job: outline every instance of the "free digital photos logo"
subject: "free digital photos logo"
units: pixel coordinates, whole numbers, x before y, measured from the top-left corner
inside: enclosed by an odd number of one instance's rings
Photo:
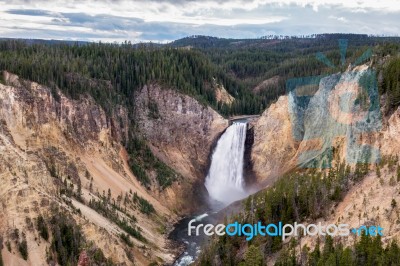
[[[321,222],[317,224],[304,224],[295,222],[294,224],[284,224],[281,222],[268,224],[264,225],[260,222],[253,224],[242,224],[238,222],[234,222],[227,225],[223,224],[219,224],[215,225],[211,224],[202,224],[192,225],[198,221],[196,219],[192,219],[188,224],[188,235],[191,236],[193,235],[198,236],[202,233],[208,236],[216,235],[221,236],[225,235],[232,236],[245,236],[247,241],[250,241],[256,235],[262,236],[281,237],[283,241],[288,237],[309,236],[324,236],[328,235],[333,237],[338,236],[348,236],[352,234],[359,236],[362,234],[373,236],[383,236],[383,228],[379,226],[366,226],[364,225],[357,228],[352,228],[347,224],[333,224],[323,225]]]

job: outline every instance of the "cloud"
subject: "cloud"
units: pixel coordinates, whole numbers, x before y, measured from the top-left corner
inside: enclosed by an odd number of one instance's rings
[[[251,1],[237,0],[230,1],[218,0],[197,1],[193,0],[135,1],[118,0],[60,1],[0,0],[0,37],[38,38],[55,39],[73,39],[95,41],[118,41],[129,40],[134,42],[143,41],[157,41],[164,42],[191,35],[209,35],[234,38],[254,38],[271,34],[293,35],[332,32],[345,32],[394,35],[400,33],[400,27],[397,22],[400,14],[400,7],[394,0],[380,1],[346,1],[322,0],[318,1],[310,0],[255,0]]]
[[[18,15],[35,16],[53,16],[54,13],[44,10],[26,9],[9,9],[11,10],[7,10],[6,13],[11,14]]]

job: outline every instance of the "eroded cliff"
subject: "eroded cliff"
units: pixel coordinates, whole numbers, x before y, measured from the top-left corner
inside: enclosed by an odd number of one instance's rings
[[[137,261],[137,263],[155,260],[157,256],[166,261],[173,259],[164,237],[157,229],[161,226],[155,221],[132,206],[128,206],[128,211],[121,213],[122,217],[131,216],[137,220],[132,227],[140,231],[149,244],[145,245],[136,239],[132,239],[136,244],[132,251],[128,249],[118,236],[122,231],[118,225],[119,220],[101,215],[98,211],[88,207],[90,201],[99,201],[105,194],[109,194],[109,201],[115,201],[122,196],[131,204],[130,196],[135,193],[152,204],[160,216],[177,219],[172,213],[145,191],[130,172],[123,157],[124,149],[118,142],[127,135],[126,110],[120,106],[118,113],[109,116],[89,97],[72,100],[59,93],[55,97],[48,88],[33,82],[21,80],[16,76],[5,72],[4,77],[6,85],[0,84],[0,112],[2,120],[2,145],[3,151],[1,155],[2,179],[1,187],[2,195],[2,222],[6,224],[1,227],[4,243],[10,243],[10,252],[4,250],[4,259],[8,265],[41,264],[53,258],[46,256],[45,250],[50,248],[50,244],[40,238],[32,227],[40,215],[49,218],[54,208],[60,208],[62,212],[73,214],[70,220],[81,226],[86,239],[102,250],[106,256],[117,262]],[[13,235],[13,228],[18,228],[19,232],[27,239],[28,258],[26,262],[18,258],[18,240]],[[153,252],[146,251],[148,245],[156,245]]]
[[[349,69],[345,72],[327,76],[320,79],[316,86],[300,86],[281,97],[264,112],[254,126],[254,143],[251,158],[260,188],[264,188],[286,173],[291,173],[291,176],[301,176],[312,168],[317,168],[316,172],[322,171],[322,178],[332,178],[333,169],[338,169],[340,164],[349,166],[347,177],[352,172],[359,174],[362,167],[365,177],[351,182],[351,185],[342,185],[343,193],[334,204],[327,205],[329,209],[322,217],[308,217],[302,224],[346,224],[351,228],[358,228],[362,225],[371,226],[380,226],[383,230],[382,242],[386,245],[394,240],[398,242],[400,238],[399,213],[398,203],[400,199],[399,193],[400,169],[399,163],[400,151],[399,139],[400,135],[400,107],[387,114],[379,104],[385,96],[379,97],[376,75],[370,66],[363,65]],[[324,245],[325,237],[305,236],[298,239],[295,250],[296,254],[302,254],[305,248],[313,250],[316,245]],[[335,241],[346,246],[352,245],[360,239],[354,236],[347,237],[334,237]],[[266,258],[268,265],[273,265],[277,258],[276,254]],[[283,245],[283,249],[288,249],[292,239],[287,239]]]
[[[203,180],[204,180],[209,162],[209,156],[212,151],[213,144],[228,125],[228,121],[211,108],[200,103],[194,99],[170,89],[166,89],[154,84],[153,85],[145,86],[135,95],[135,106],[136,122],[140,131],[148,141],[154,154],[164,162],[178,172],[184,178],[185,182],[178,182],[171,187],[168,191],[169,198],[164,198],[177,208],[191,208],[196,203],[190,200],[204,192]],[[178,202],[171,202],[171,199],[178,199]]]
[[[3,256],[6,265],[32,265],[47,264],[61,256],[51,240],[58,236],[59,212],[75,233],[82,232],[82,239],[73,237],[73,241],[83,241],[86,248],[82,259],[104,258],[99,253],[116,263],[144,265],[154,262],[161,264],[172,262],[176,251],[167,238],[168,231],[184,210],[172,206],[185,205],[184,189],[191,190],[202,175],[213,141],[227,125],[227,121],[210,108],[205,107],[192,98],[155,86],[144,87],[136,100],[140,129],[147,139],[156,156],[182,175],[183,179],[178,180],[165,190],[149,190],[141,185],[131,171],[128,161],[129,156],[121,143],[129,139],[129,120],[126,107],[116,106],[112,114],[107,114],[92,98],[83,96],[78,100],[73,100],[40,84],[20,79],[15,75],[4,72],[0,90],[0,151],[1,200],[0,237],[4,245]],[[42,237],[37,224],[42,217],[49,233],[48,240]],[[161,119],[155,118],[156,113],[148,114],[150,102],[155,102]],[[22,259],[21,247],[27,250],[26,260]]]
[[[298,91],[304,89],[304,86],[296,91],[290,91],[288,95],[282,96],[263,113],[254,126],[254,144],[251,158],[258,181],[263,184],[268,184],[281,175],[297,167],[321,167],[328,167],[336,162],[343,161],[353,165],[358,162],[376,163],[384,155],[400,155],[400,147],[396,140],[400,134],[399,127],[398,110],[389,117],[383,116],[379,106],[377,87],[375,74],[367,65],[363,65],[346,71],[346,72],[321,78],[315,91],[310,92]]]

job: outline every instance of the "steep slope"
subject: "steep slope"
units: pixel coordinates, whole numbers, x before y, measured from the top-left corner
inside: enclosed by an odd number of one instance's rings
[[[234,102],[235,98],[231,95],[228,92],[224,87],[222,84],[218,84],[214,79],[214,84],[216,97],[216,101],[221,104],[224,104],[230,106]]]
[[[209,156],[212,150],[212,146],[218,137],[228,125],[228,121],[221,116],[211,108],[201,104],[194,99],[170,89],[164,89],[157,85],[144,86],[136,95],[135,112],[139,129],[148,141],[151,146],[152,151],[167,165],[176,170],[186,180],[173,185],[167,192],[169,199],[185,199],[182,203],[172,202],[171,206],[177,209],[184,208],[192,208],[194,203],[198,203],[186,199],[199,196],[201,191],[204,187],[203,182],[207,168]]]
[[[70,261],[73,265],[78,255],[94,263],[100,263],[109,260],[127,265],[146,265],[153,262],[160,264],[173,261],[176,250],[167,239],[167,233],[182,211],[170,208],[176,202],[182,201],[183,193],[174,193],[174,188],[181,186],[190,189],[207,161],[206,151],[211,147],[213,139],[223,130],[226,121],[210,108],[204,107],[189,97],[178,94],[167,95],[159,101],[181,99],[204,110],[197,109],[183,113],[177,121],[176,114],[160,106],[160,113],[175,120],[166,120],[166,124],[152,124],[151,132],[164,132],[165,136],[175,136],[167,132],[176,130],[176,137],[188,132],[181,122],[197,121],[192,133],[203,130],[202,137],[194,141],[181,139],[176,147],[171,139],[158,155],[191,182],[181,179],[170,188],[159,192],[144,188],[132,173],[127,161],[127,153],[120,141],[128,138],[129,121],[126,109],[121,106],[114,109],[114,113],[108,114],[89,97],[82,97],[78,100],[72,100],[39,84],[20,79],[15,75],[4,71],[0,90],[0,116],[1,120],[0,143],[0,174],[1,178],[0,189],[0,239],[3,244],[2,254],[5,265],[43,265],[53,261]],[[171,163],[176,156],[183,159]],[[157,140],[148,134],[149,141]],[[192,154],[196,147],[199,154]],[[69,228],[66,232],[59,228]],[[141,121],[146,124],[146,117]],[[74,248],[68,247],[71,242]]]
[[[315,163],[332,163],[345,160],[352,165],[358,162],[377,162],[379,155],[400,155],[399,146],[395,139],[398,134],[398,129],[396,112],[389,118],[382,117],[378,102],[377,85],[374,80],[374,74],[366,64],[349,70],[341,74],[330,75],[321,79],[317,90],[308,94],[301,95],[302,92],[292,90],[287,96],[281,96],[278,101],[265,110],[255,125],[254,130],[255,141],[252,151],[252,162],[259,182],[267,182],[299,166],[306,166]]]
[[[75,223],[81,225],[87,241],[92,241],[103,250],[104,254],[118,262],[129,262],[125,246],[118,236],[122,230],[116,226],[117,221],[110,221],[105,217],[103,223],[96,218],[100,215],[70,197],[72,193],[78,199],[86,204],[90,201],[101,197],[109,190],[111,199],[117,199],[120,194],[124,196],[131,191],[150,202],[161,216],[175,218],[171,213],[144,190],[130,173],[120,153],[124,150],[117,141],[124,133],[123,122],[127,114],[121,107],[120,120],[108,118],[103,110],[95,104],[89,97],[76,102],[59,94],[56,100],[48,89],[38,84],[20,80],[12,74],[5,73],[4,78],[8,86],[0,85],[2,129],[2,164],[3,169],[2,188],[3,216],[1,220],[9,225],[1,227],[5,242],[14,243],[10,237],[13,228],[18,228],[20,232],[25,234],[28,241],[28,263],[32,265],[45,260],[45,248],[50,245],[44,241],[40,241],[28,221],[35,225],[38,214],[51,215],[53,206],[59,206],[64,212],[71,213]],[[171,260],[172,256],[168,254],[164,237],[155,230],[159,225],[149,217],[132,208],[125,213],[136,216],[138,221],[135,226],[140,229],[144,237],[149,240],[149,244],[156,243],[158,249],[146,259],[142,255],[134,256],[136,260],[149,261],[156,255],[165,260]],[[6,253],[3,257],[11,263],[17,256],[16,247],[11,246],[12,253]],[[139,254],[144,253],[135,247],[132,252]],[[108,243],[110,238],[116,243],[112,247]],[[41,244],[39,250],[35,247],[38,240]],[[77,215],[76,209],[80,210],[81,215]],[[77,195],[79,189],[82,196]]]
[[[293,140],[292,133],[292,126],[289,117],[288,103],[287,96],[281,96],[277,102],[273,104],[265,111],[262,114],[255,124],[254,127],[254,142],[252,150],[251,158],[253,165],[253,169],[259,182],[262,182],[268,179],[272,180],[293,167],[293,165],[288,159],[293,158],[298,147],[298,143]]]

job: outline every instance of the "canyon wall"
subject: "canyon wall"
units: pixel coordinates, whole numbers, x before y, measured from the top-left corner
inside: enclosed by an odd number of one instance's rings
[[[194,205],[201,204],[201,197],[207,193],[204,186],[204,180],[208,169],[209,161],[213,146],[221,134],[228,126],[228,120],[225,119],[210,107],[200,103],[191,97],[166,88],[153,84],[154,85],[144,86],[135,96],[135,121],[141,134],[145,137],[153,152],[159,158],[167,165],[171,167],[183,177],[184,182],[177,182],[170,188],[166,190],[169,198],[163,197],[164,200],[168,202],[177,209],[182,208],[190,210],[199,207]]]
[[[385,113],[385,108],[380,106],[375,73],[368,65],[349,68],[345,73],[327,76],[321,79],[313,92],[299,95],[298,91],[292,90],[287,95],[282,96],[263,113],[254,126],[254,141],[251,158],[259,189],[269,186],[280,176],[300,168],[325,168],[334,167],[340,162],[345,162],[354,168],[356,163],[368,163],[368,174],[360,181],[354,182],[341,201],[331,206],[325,217],[303,221],[304,224],[348,224],[350,228],[357,228],[361,225],[383,227],[382,241],[385,245],[394,240],[398,242],[400,238],[399,214],[398,203],[400,199],[398,160],[400,156],[400,106]],[[296,247],[296,253],[300,254],[305,247],[313,249],[318,243],[324,245],[324,239],[305,235]],[[340,238],[345,247],[354,243],[358,238],[352,236]],[[273,265],[277,256],[271,256],[268,260],[268,265]],[[289,238],[283,246],[289,246]],[[380,165],[377,171],[377,163],[382,161]]]
[[[136,122],[144,136],[149,142],[154,150],[163,160],[168,165],[172,167],[185,177],[191,179],[205,178],[204,174],[208,163],[208,157],[211,151],[211,146],[228,126],[228,120],[225,119],[210,107],[202,104],[189,96],[181,94],[171,89],[164,89],[157,85],[144,86],[140,92],[136,94],[135,103]]]
[[[122,106],[116,106],[112,114],[107,114],[91,97],[81,96],[77,101],[34,82],[27,81],[4,71],[0,91],[0,177],[0,239],[11,248],[4,248],[2,252],[6,265],[32,265],[45,264],[50,260],[48,252],[51,243],[40,238],[34,226],[39,216],[50,218],[57,208],[69,216],[70,222],[81,226],[86,241],[103,252],[105,256],[117,263],[144,265],[154,262],[161,263],[172,263],[177,250],[166,237],[172,226],[187,209],[179,209],[180,203],[184,206],[187,201],[186,195],[195,191],[200,194],[201,187],[193,187],[197,183],[202,184],[203,173],[208,162],[208,155],[215,140],[227,125],[227,121],[210,108],[202,105],[192,98],[169,90],[163,90],[158,85],[145,86],[137,96],[136,100],[138,135],[145,137],[155,155],[183,176],[165,191],[151,191],[143,187],[132,173],[127,163],[128,155],[121,143],[128,141],[130,123],[127,109]],[[133,230],[137,230],[143,238],[128,237],[132,243],[128,245],[120,236],[124,231],[120,226],[123,221],[131,221]],[[88,205],[92,202],[102,202],[110,208],[118,207],[117,215],[113,219]],[[23,261],[18,251],[18,244],[23,238],[27,241],[28,259]],[[142,209],[144,200],[155,208],[150,215]],[[150,110],[154,113],[149,114],[149,101],[157,105]],[[14,228],[19,228],[19,237],[15,236]]]
[[[341,74],[335,74],[321,78],[315,91],[310,92],[304,91],[311,88],[303,86],[291,91],[265,110],[254,126],[254,143],[251,158],[258,181],[262,186],[267,185],[283,174],[297,167],[318,167],[341,161],[345,161],[349,164],[353,165],[358,162],[377,162],[380,157],[387,155],[400,155],[400,147],[396,139],[400,136],[399,119],[399,109],[395,110],[390,116],[385,116],[380,108],[375,74],[366,64],[348,70]]]

